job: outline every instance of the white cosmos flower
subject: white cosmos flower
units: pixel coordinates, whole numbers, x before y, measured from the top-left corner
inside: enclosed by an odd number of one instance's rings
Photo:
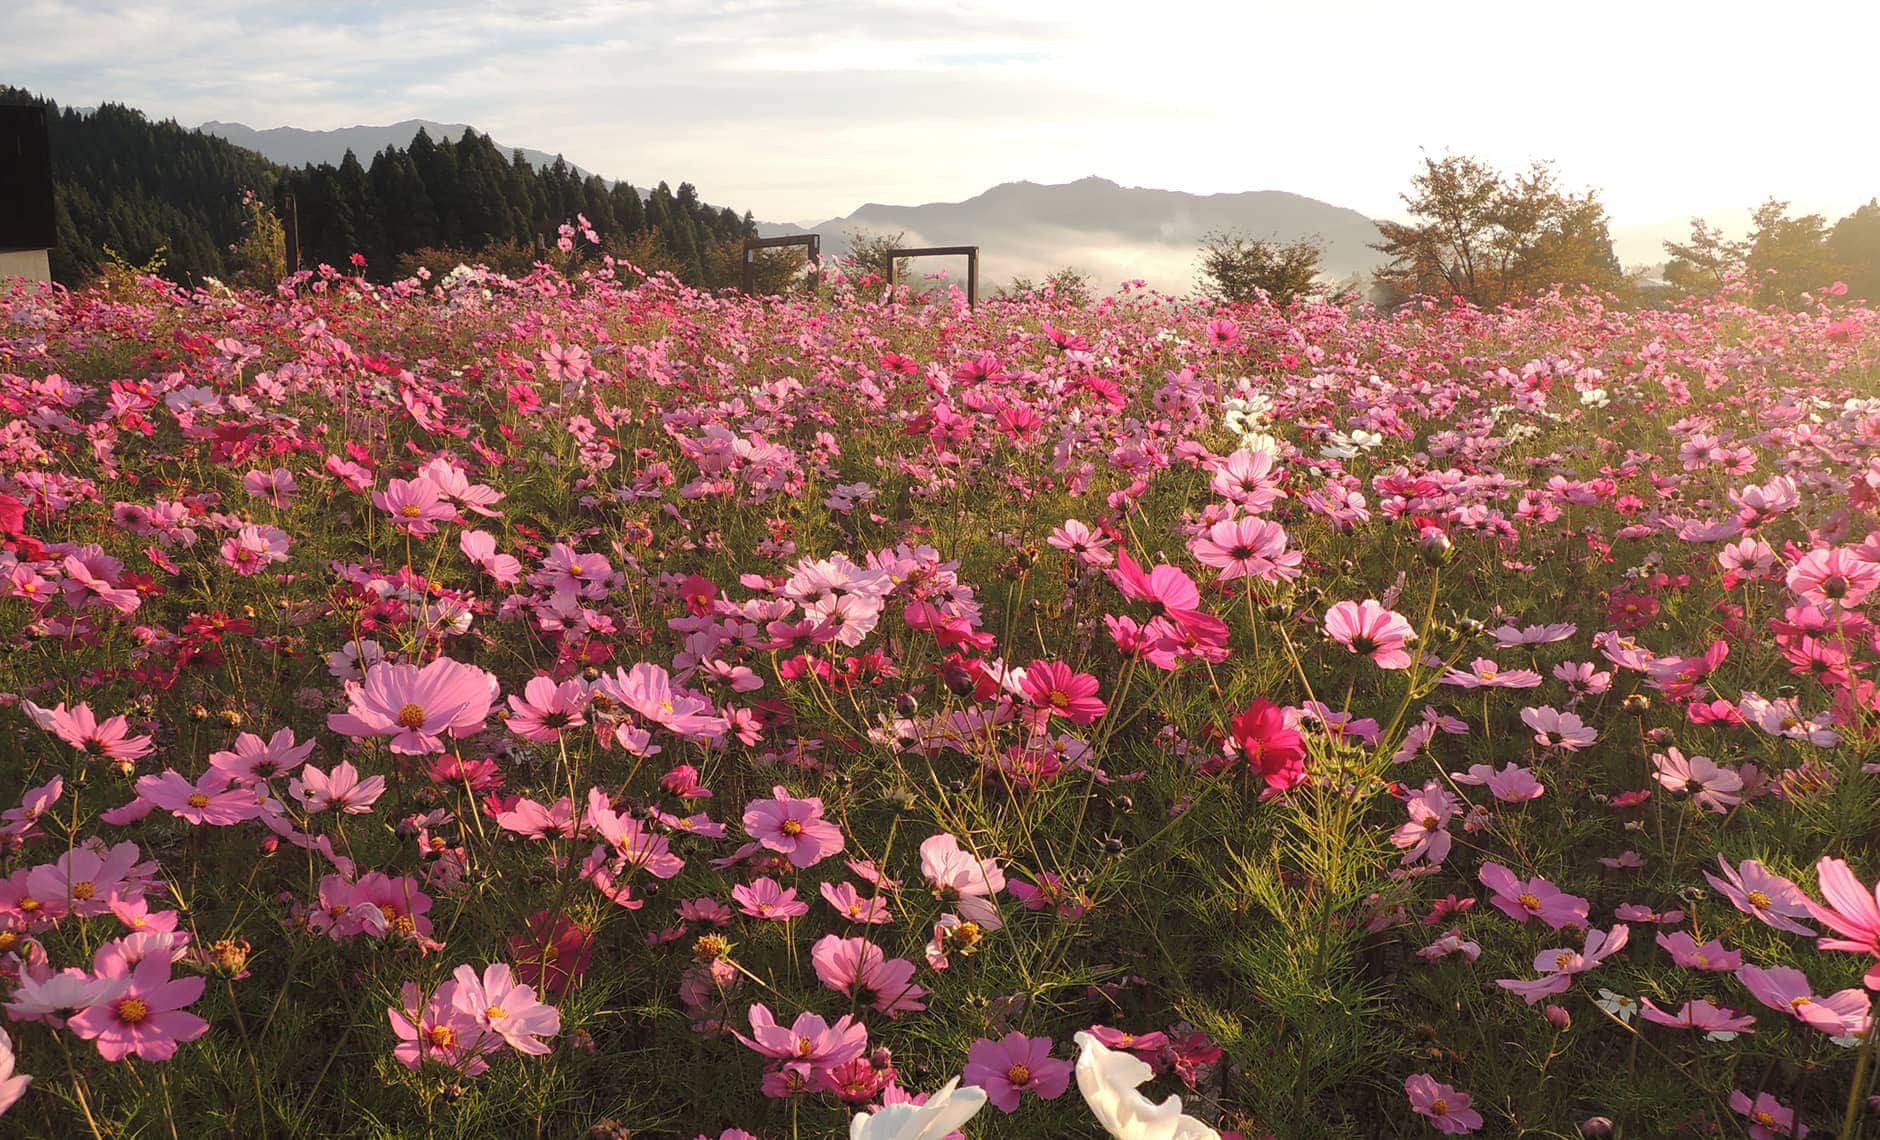
[[[977,1086],[959,1087],[959,1078],[955,1078],[930,1095],[924,1105],[902,1104],[888,1105],[876,1114],[859,1113],[853,1118],[850,1130],[850,1140],[940,1140],[961,1127],[983,1107],[987,1099],[985,1092]]]
[[[1082,1047],[1074,1070],[1079,1090],[1101,1126],[1115,1140],[1220,1140],[1217,1131],[1181,1112],[1181,1100],[1173,1095],[1156,1105],[1136,1090],[1154,1074],[1148,1065],[1130,1054],[1109,1049],[1088,1032],[1078,1032],[1073,1039]]]

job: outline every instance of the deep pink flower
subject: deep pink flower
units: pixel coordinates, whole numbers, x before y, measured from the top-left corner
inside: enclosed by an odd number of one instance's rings
[[[747,833],[765,847],[784,854],[795,868],[805,869],[844,850],[845,843],[840,827],[822,818],[823,804],[819,797],[795,798],[782,785],[773,787],[773,798],[750,801],[743,815],[743,825]]]
[[[464,737],[482,730],[500,688],[494,676],[482,669],[446,658],[439,658],[420,668],[405,664],[378,663],[367,670],[363,684],[347,683],[349,706],[347,712],[328,716],[329,728],[353,737],[390,737],[390,750],[416,756],[444,751],[443,736]]]
[[[1413,660],[1405,647],[1417,636],[1404,616],[1387,609],[1374,600],[1368,599],[1362,602],[1342,601],[1332,606],[1324,617],[1324,631],[1329,638],[1357,654],[1370,657],[1381,668],[1394,670],[1407,668]]]
[[[1284,710],[1265,697],[1256,697],[1233,721],[1231,727],[1233,742],[1247,761],[1250,769],[1259,773],[1271,789],[1283,791],[1304,781],[1307,754],[1303,736],[1290,722]]]
[[[49,710],[35,705],[30,701],[21,701],[21,709],[41,728],[51,732],[82,753],[128,764],[150,753],[155,748],[151,736],[130,736],[128,721],[124,716],[113,716],[102,722],[98,721],[88,704],[81,703],[70,710],[62,703]]]
[[[1746,860],[1734,869],[1719,855],[1718,860],[1723,878],[1705,871],[1706,880],[1737,907],[1775,929],[1811,937],[1817,935],[1813,929],[1791,920],[1811,914],[1810,902],[1796,883],[1767,871],[1758,860]]]
[[[1480,1113],[1472,1108],[1472,1097],[1451,1086],[1438,1082],[1428,1073],[1417,1073],[1405,1079],[1404,1088],[1412,1110],[1429,1119],[1434,1129],[1445,1134],[1465,1134],[1474,1132],[1483,1126],[1484,1119]]]
[[[94,1041],[102,1058],[114,1062],[132,1054],[146,1061],[167,1061],[174,1055],[179,1043],[196,1040],[209,1030],[209,1022],[183,1009],[200,997],[206,985],[204,977],[171,978],[171,961],[167,954],[146,957],[124,975],[128,983],[122,991],[70,1017],[67,1024],[78,1037]]]
[[[831,934],[819,939],[812,949],[812,962],[818,977],[829,989],[870,1002],[878,1011],[892,1014],[926,1009],[922,1000],[927,990],[911,982],[915,971],[913,963],[905,959],[888,959],[880,947],[861,937],[844,938]]]
[[[796,888],[784,888],[774,878],[761,877],[748,884],[741,884],[732,888],[731,898],[747,916],[783,922],[809,913],[809,904],[797,898]]]
[[[1536,877],[1523,881],[1502,865],[1488,861],[1477,870],[1480,881],[1492,891],[1491,903],[1511,918],[1524,923],[1530,918],[1538,918],[1554,929],[1586,925],[1589,909],[1586,899],[1564,893],[1545,879]]]
[[[542,743],[551,743],[559,739],[563,733],[586,723],[583,713],[588,702],[587,688],[578,678],[558,683],[549,677],[537,675],[527,682],[522,694],[511,694],[507,699],[511,711],[506,722],[511,732],[526,739]]]
[[[539,1038],[558,1034],[561,1024],[559,1010],[538,1001],[533,987],[517,983],[509,965],[496,962],[485,967],[480,977],[471,965],[459,965],[452,974],[457,987],[452,997],[453,1006],[483,1029],[496,1034],[518,1052],[528,1055],[546,1055],[552,1048]]]
[[[1023,1093],[1029,1091],[1046,1100],[1054,1099],[1066,1092],[1074,1070],[1073,1063],[1051,1057],[1052,1041],[1047,1037],[1029,1037],[1015,1030],[997,1041],[981,1038],[970,1046],[962,1077],[963,1083],[983,1088],[989,1102],[1007,1114],[1017,1111]]]
[[[1062,662],[1033,661],[1025,670],[1020,685],[1021,691],[1032,704],[1047,715],[1061,715],[1077,725],[1088,725],[1103,715],[1106,710],[1104,702],[1097,698],[1099,683],[1095,676],[1085,673],[1074,673],[1070,667]]]
[[[1871,955],[1880,959],[1880,885],[1871,890],[1862,884],[1844,861],[1824,857],[1817,864],[1818,884],[1828,905],[1823,906],[1804,896],[1804,904],[1815,919],[1843,937],[1836,938],[1822,937],[1818,944],[1823,949]],[[1869,988],[1880,990],[1880,960],[1876,960],[1863,979]]]

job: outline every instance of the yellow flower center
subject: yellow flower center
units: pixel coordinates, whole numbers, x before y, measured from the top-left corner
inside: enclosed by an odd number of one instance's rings
[[[803,831],[803,824],[799,821],[794,819],[784,820],[780,827],[781,832],[785,835],[793,838],[801,835]]]
[[[1437,1116],[1443,1116],[1448,1114],[1449,1108],[1446,1099],[1438,1097],[1432,1102],[1430,1107],[1433,1114]]]
[[[486,1007],[484,1012],[485,1016],[492,1021],[502,1019],[509,1016],[506,1010],[500,1006],[493,1005]]]
[[[1530,910],[1536,910],[1541,904],[1539,898],[1534,894],[1530,892],[1524,892],[1519,895],[1517,900],[1523,908]]]
[[[187,797],[186,802],[190,807],[198,809],[206,807],[209,802],[209,797],[201,793],[194,793]]]
[[[1563,951],[1556,955],[1555,961],[1557,970],[1566,970],[1573,960],[1573,955],[1571,952]]]
[[[407,504],[400,508],[399,513],[406,518],[417,518],[422,516],[422,508],[415,504]]]
[[[116,1007],[116,1014],[118,1019],[127,1024],[134,1025],[142,1023],[149,1015],[150,1011],[146,1002],[136,997],[126,997],[119,1002]]]
[[[1773,901],[1766,893],[1759,890],[1750,890],[1747,894],[1747,899],[1752,906],[1760,909],[1769,907]]]
[[[397,718],[397,723],[406,729],[415,730],[421,729],[425,722],[425,712],[421,705],[414,703],[407,703],[400,708]]]
[[[20,910],[27,913],[31,913],[41,909],[43,904],[38,900],[30,896],[22,896],[19,901],[18,906]]]
[[[433,1046],[439,1048],[450,1048],[455,1044],[456,1036],[453,1029],[446,1025],[432,1025],[427,1032],[427,1037]]]
[[[1031,1080],[1032,1074],[1028,1067],[1021,1063],[1012,1065],[1007,1071],[1006,1076],[1009,1083],[1015,1086],[1021,1086],[1026,1084]]]
[[[91,881],[81,881],[71,884],[71,897],[76,900],[89,900],[95,897],[96,891],[95,884]]]

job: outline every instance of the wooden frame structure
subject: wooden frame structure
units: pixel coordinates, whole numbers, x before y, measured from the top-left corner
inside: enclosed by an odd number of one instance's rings
[[[801,235],[760,238],[746,238],[742,245],[740,290],[747,294],[755,292],[755,263],[752,256],[753,252],[760,249],[804,245],[809,266],[809,283],[812,291],[820,285],[820,234],[810,233]]]
[[[891,291],[896,282],[896,265],[899,259],[940,256],[965,256],[968,262],[967,279],[967,294],[969,307],[976,307],[979,247],[975,245],[964,246],[926,247],[889,250],[885,257],[884,276]]]

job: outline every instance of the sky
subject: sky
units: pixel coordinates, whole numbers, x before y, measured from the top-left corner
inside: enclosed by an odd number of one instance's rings
[[[1508,169],[1551,159],[1568,186],[1600,188],[1621,241],[1627,229],[1746,210],[1771,195],[1835,218],[1880,192],[1880,149],[1871,143],[1872,46],[1880,37],[1880,4],[1505,0],[1488,3],[1388,2],[1203,3],[1192,0],[959,0],[865,4],[791,0],[558,0],[554,3],[228,3],[221,0],[162,0],[117,4],[7,0],[0,9],[0,79],[75,106],[117,100],[190,126],[209,119],[324,129],[417,117],[473,124],[505,144],[559,152],[585,168],[642,185],[691,180],[706,200],[774,221],[819,222],[870,201],[903,204],[964,199],[1002,181],[1064,182],[1095,173],[1126,184],[1196,192],[1286,189],[1381,217],[1401,215],[1398,197],[1423,154],[1470,153]]]

